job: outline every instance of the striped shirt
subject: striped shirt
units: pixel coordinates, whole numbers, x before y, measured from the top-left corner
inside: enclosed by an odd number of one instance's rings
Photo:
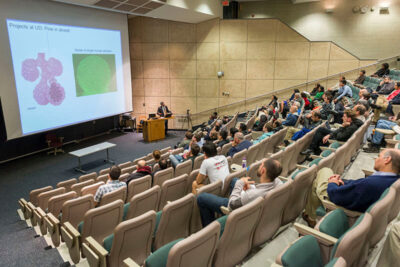
[[[99,187],[94,197],[94,199],[96,202],[100,202],[103,196],[106,194],[116,190],[124,186],[126,186],[126,183],[122,182],[121,182],[118,180],[113,180],[111,181],[110,181],[106,184]]]

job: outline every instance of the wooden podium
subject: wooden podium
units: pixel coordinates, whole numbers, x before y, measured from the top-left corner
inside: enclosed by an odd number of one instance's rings
[[[144,121],[143,128],[143,137],[146,142],[150,142],[163,139],[165,138],[165,120],[173,119],[175,117],[168,117],[170,118],[165,118],[149,119]]]

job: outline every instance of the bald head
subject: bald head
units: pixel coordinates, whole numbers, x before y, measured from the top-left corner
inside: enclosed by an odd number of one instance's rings
[[[294,105],[292,105],[290,109],[290,112],[293,113],[297,112],[298,110],[298,108],[296,104]]]
[[[379,155],[377,159],[376,157],[374,169],[377,171],[386,172],[390,172],[398,174],[400,174],[400,150],[396,149],[384,149]]]
[[[137,164],[138,166],[138,168],[146,166],[146,161],[144,160],[139,160]]]

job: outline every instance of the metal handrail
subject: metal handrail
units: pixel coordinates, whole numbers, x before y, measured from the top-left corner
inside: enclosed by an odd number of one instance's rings
[[[287,91],[293,88],[301,87],[305,86],[309,84],[315,83],[319,81],[326,80],[352,72],[366,68],[382,64],[383,62],[391,60],[396,60],[400,58],[400,56],[393,56],[395,57],[391,57],[383,59],[377,60],[376,62],[360,67],[330,75],[322,78],[317,79],[303,83],[288,87],[274,91],[269,92],[264,94],[238,101],[237,102],[217,107],[199,112],[190,115],[193,117],[196,116],[203,114],[212,112],[218,109],[225,109],[231,107],[229,106],[239,105],[239,104],[248,102],[253,101],[258,99]],[[177,114],[177,116],[185,116],[187,115],[183,115]]]

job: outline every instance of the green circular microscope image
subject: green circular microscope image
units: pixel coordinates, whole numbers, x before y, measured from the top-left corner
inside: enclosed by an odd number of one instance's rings
[[[82,90],[84,95],[88,95],[99,94],[104,93],[109,91],[109,85],[112,76],[110,67],[106,60],[99,56],[95,55],[90,55],[81,60],[79,64],[76,72],[77,78],[78,83]]]

